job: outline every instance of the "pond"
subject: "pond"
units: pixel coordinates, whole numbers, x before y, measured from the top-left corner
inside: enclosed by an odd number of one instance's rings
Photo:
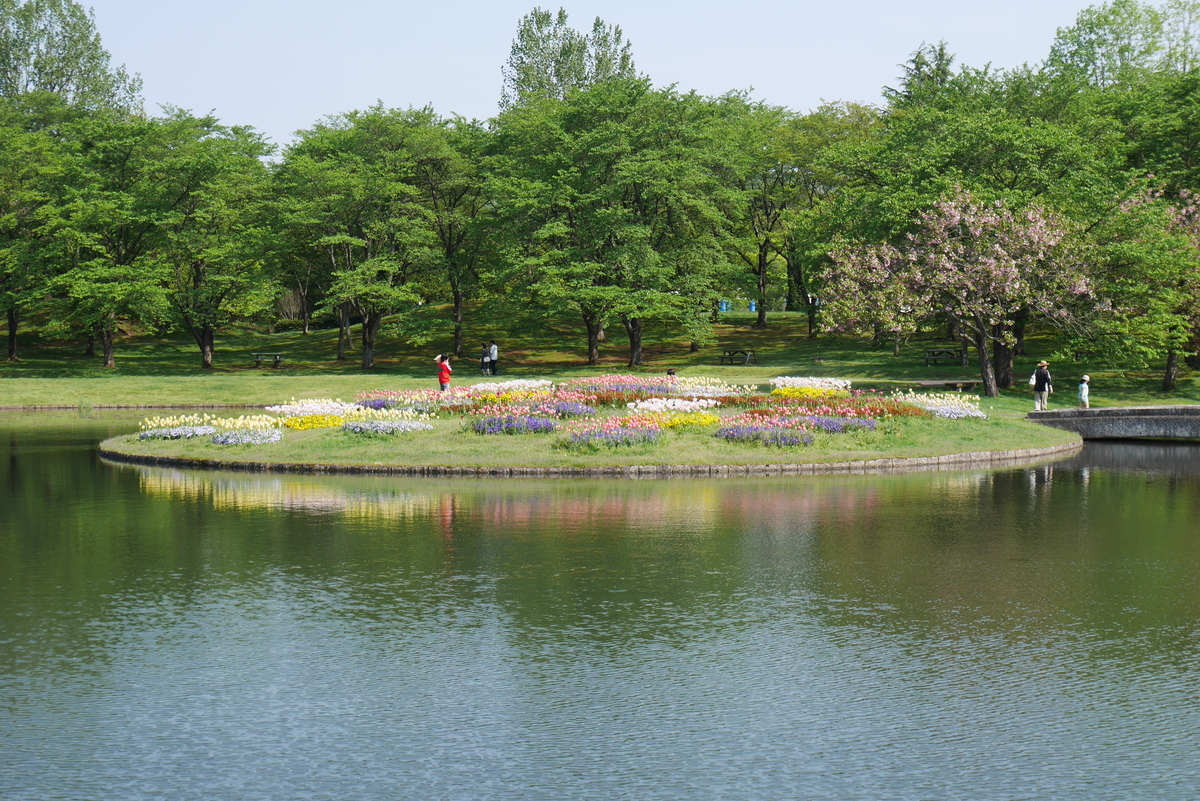
[[[1200,447],[1170,443],[1093,443],[1069,461],[1003,470],[809,478],[537,481],[277,476],[109,465],[93,454],[98,440],[136,428],[133,417],[99,414],[89,419],[0,415],[0,794],[7,801],[62,799],[841,799],[1187,799],[1200,797],[1194,754],[1200,718]]]

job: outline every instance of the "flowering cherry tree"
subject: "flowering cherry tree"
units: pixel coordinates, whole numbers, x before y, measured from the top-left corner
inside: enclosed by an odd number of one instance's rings
[[[1062,322],[1070,319],[1072,302],[1088,295],[1089,286],[1082,269],[1064,253],[1065,227],[1036,205],[1013,211],[999,201],[984,203],[961,189],[920,215],[916,230],[898,247],[887,244],[839,247],[831,254],[833,261],[824,279],[826,290],[825,320],[836,330],[877,331],[897,336],[909,333],[933,318],[949,319],[971,335],[978,352],[985,394],[998,395],[996,376],[989,352],[992,340],[1012,345],[1012,318],[1020,312]]]

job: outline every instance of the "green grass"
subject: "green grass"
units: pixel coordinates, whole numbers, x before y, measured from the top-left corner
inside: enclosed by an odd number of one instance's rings
[[[296,431],[285,430],[283,442],[265,445],[217,446],[204,439],[168,441],[160,440],[137,441],[135,434],[107,440],[106,447],[128,454],[231,461],[344,465],[585,467],[598,465],[725,464],[731,465],[830,462],[884,458],[933,456],[965,452],[1047,447],[1079,440],[1075,435],[1019,419],[998,416],[985,420],[957,420],[906,418],[882,421],[877,431],[817,436],[812,446],[782,449],[726,442],[713,436],[716,427],[688,430],[669,430],[658,445],[584,453],[553,446],[559,435],[480,435],[463,429],[462,419],[434,419],[434,431],[415,432],[384,438],[355,436],[335,429]]]
[[[116,350],[117,368],[104,371],[99,358],[82,356],[80,343],[41,339],[35,331],[21,334],[21,362],[0,364],[0,405],[207,404],[212,403],[268,404],[303,397],[338,397],[350,400],[359,390],[436,387],[432,356],[451,347],[448,321],[434,340],[420,347],[402,345],[383,330],[377,346],[375,370],[362,371],[357,350],[345,361],[336,361],[336,330],[318,330],[306,336],[296,332],[267,333],[245,328],[218,338],[216,362],[212,371],[200,370],[197,348],[187,339],[132,336],[121,340]],[[825,335],[809,340],[803,314],[771,313],[767,330],[752,330],[753,313],[725,313],[716,329],[716,342],[695,353],[673,331],[651,327],[646,333],[646,364],[635,372],[660,373],[671,367],[683,375],[702,375],[762,386],[777,375],[813,375],[854,379],[856,388],[896,388],[923,379],[978,378],[978,369],[946,365],[925,367],[922,357],[925,348],[953,344],[930,336],[912,338],[895,357],[889,344],[874,350],[862,339]],[[464,358],[456,362],[455,383],[482,382],[474,357],[483,341],[496,339],[501,347],[501,380],[508,378],[546,378],[558,380],[601,372],[626,372],[627,344],[619,325],[610,329],[599,368],[585,365],[583,326],[567,316],[547,323],[500,317],[485,309],[471,311]],[[1077,378],[1085,372],[1092,375],[1092,406],[1200,402],[1200,383],[1190,371],[1184,374],[1175,393],[1160,392],[1161,373],[1065,361],[1051,364],[1058,391],[1051,406],[1074,406]],[[1034,329],[1027,342],[1028,356],[1017,359],[1018,388],[984,400],[983,410],[1001,414],[1024,414],[1033,407],[1024,381],[1038,360],[1057,350],[1053,337]],[[717,356],[723,348],[756,348],[760,365],[717,365]],[[253,368],[250,352],[277,351],[288,354],[283,369]]]

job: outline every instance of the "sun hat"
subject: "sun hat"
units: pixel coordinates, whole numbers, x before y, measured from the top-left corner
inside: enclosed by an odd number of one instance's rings
[[[1086,382],[1086,381],[1090,381],[1090,376],[1086,374],[1082,375],[1082,380]]]
[[[1048,362],[1043,360],[1039,362],[1037,366],[1040,367],[1048,366]]]

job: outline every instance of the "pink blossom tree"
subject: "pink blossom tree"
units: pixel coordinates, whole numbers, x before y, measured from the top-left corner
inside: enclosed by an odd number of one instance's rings
[[[1090,293],[1084,270],[1069,255],[1065,243],[1067,231],[1061,222],[1035,205],[1013,211],[1001,201],[986,203],[959,189],[919,215],[916,228],[899,247],[885,244],[837,247],[824,277],[826,322],[833,328],[846,331],[877,331],[899,337],[935,320],[951,320],[975,341],[986,396],[998,395],[996,374],[990,353],[992,341],[1013,345],[1012,325],[1020,313],[1064,323],[1073,318],[1073,307]]]

